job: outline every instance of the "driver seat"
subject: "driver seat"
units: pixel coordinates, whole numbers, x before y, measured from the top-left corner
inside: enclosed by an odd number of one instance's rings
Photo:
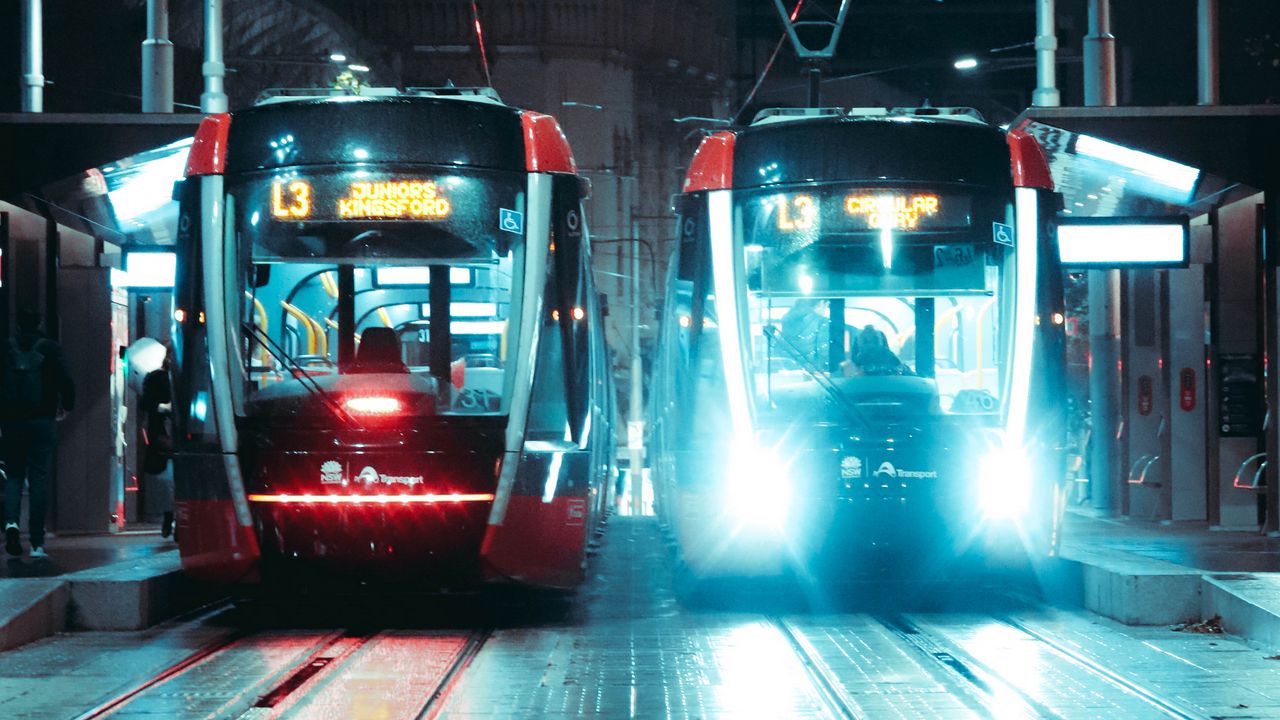
[[[353,373],[408,373],[409,371],[402,358],[399,338],[393,329],[382,327],[371,327],[362,332],[355,360],[350,370]]]

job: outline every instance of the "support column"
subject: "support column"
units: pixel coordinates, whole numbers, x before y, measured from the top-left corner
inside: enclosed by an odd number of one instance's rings
[[[205,83],[205,89],[201,96],[201,111],[205,113],[219,113],[228,111],[228,98],[224,90],[225,71],[223,45],[223,0],[204,0],[205,39],[204,60],[202,67]]]
[[[1091,494],[1094,509],[1111,514],[1119,514],[1122,510],[1125,478],[1117,447],[1117,430],[1119,426],[1121,383],[1119,364],[1120,358],[1120,279],[1118,270],[1089,271],[1089,314],[1091,366],[1089,386],[1092,415]],[[1116,102],[1116,82],[1114,52],[1115,41],[1110,32],[1110,0],[1088,0],[1088,34],[1084,40],[1084,84],[1085,104],[1091,106],[1114,106]]]
[[[1266,349],[1270,358],[1280,357],[1280,333],[1276,332],[1280,324],[1280,273],[1280,259],[1277,247],[1280,242],[1280,187],[1271,187],[1264,192],[1263,226],[1263,253],[1267,283],[1265,320]],[[1263,531],[1273,536],[1280,534],[1280,444],[1280,424],[1277,420],[1280,415],[1280,363],[1274,362],[1266,363],[1266,395],[1271,414],[1270,422],[1265,429],[1267,458],[1265,507],[1266,515]]]
[[[1198,105],[1219,105],[1218,34],[1218,0],[1198,0],[1197,13],[1197,37]]]
[[[1055,0],[1037,0],[1036,14],[1037,30],[1035,41],[1037,76],[1037,86],[1032,95],[1032,105],[1044,107],[1057,107],[1060,103],[1060,94],[1056,86],[1056,52],[1058,45],[1056,36],[1055,13]]]
[[[43,23],[42,0],[22,0],[21,7],[22,45],[22,112],[43,113],[43,89],[45,82],[43,71]]]
[[[169,38],[169,19],[168,0],[147,0],[147,37],[142,44],[142,112],[147,113],[172,113],[174,104],[173,95],[173,46]]]

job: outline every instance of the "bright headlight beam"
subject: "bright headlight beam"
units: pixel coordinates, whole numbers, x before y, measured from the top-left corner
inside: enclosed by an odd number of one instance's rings
[[[996,448],[984,455],[979,462],[978,489],[980,506],[985,516],[991,519],[1017,519],[1027,511],[1030,503],[1030,490],[1033,470],[1031,462],[1025,452],[1009,448]]]

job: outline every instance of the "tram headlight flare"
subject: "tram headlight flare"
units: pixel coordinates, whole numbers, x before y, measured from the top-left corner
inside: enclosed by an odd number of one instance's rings
[[[792,497],[792,480],[789,467],[784,463],[769,449],[737,447],[733,453],[725,483],[725,498],[727,509],[739,528],[757,530],[780,530],[784,528],[789,513]]]
[[[978,500],[985,519],[994,520],[1018,520],[1026,514],[1030,506],[1034,467],[1031,457],[1026,451],[1015,447],[997,447],[987,451],[979,460],[977,482]]]

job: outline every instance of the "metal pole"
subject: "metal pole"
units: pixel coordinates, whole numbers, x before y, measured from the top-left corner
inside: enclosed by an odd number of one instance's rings
[[[147,37],[142,44],[142,112],[147,113],[172,113],[174,104],[173,95],[173,46],[169,38],[169,17],[168,0],[147,0]]]
[[[1197,13],[1198,105],[1219,105],[1219,79],[1218,56],[1219,45],[1218,34],[1218,0],[1198,0]]]
[[[816,108],[820,107],[821,97],[821,70],[815,63],[810,66],[808,73],[808,108]]]
[[[1276,318],[1280,316],[1280,292],[1275,291],[1280,280],[1280,260],[1277,256],[1276,248],[1280,242],[1280,186],[1265,189],[1263,200],[1263,237],[1266,245],[1263,251],[1267,283],[1265,316],[1267,320],[1265,346],[1269,356],[1273,358],[1280,352],[1280,345],[1277,341]],[[1267,453],[1266,490],[1264,499],[1266,512],[1263,531],[1273,537],[1280,535],[1280,491],[1276,490],[1280,482],[1280,465],[1277,461],[1277,441],[1280,437],[1280,424],[1273,419],[1265,431],[1264,449]],[[1280,374],[1277,362],[1268,362],[1266,371],[1267,401],[1271,409],[1280,408]]]
[[[43,113],[43,89],[45,82],[43,71],[43,23],[42,0],[23,0],[21,7],[21,23],[23,28],[22,45],[22,57],[23,69],[21,79],[22,89],[22,112]]]
[[[1121,380],[1119,367],[1121,302],[1120,293],[1120,276],[1118,270],[1089,271],[1088,289],[1091,365],[1089,376],[1089,390],[1092,414],[1091,495],[1094,508],[1104,512],[1118,513],[1117,507],[1122,495],[1114,489],[1125,480],[1120,475],[1116,443],[1120,406]],[[1114,38],[1111,34],[1109,0],[1088,0],[1088,34],[1084,40],[1084,69],[1085,103],[1091,106],[1114,106],[1117,100],[1114,55]]]
[[[1037,86],[1032,95],[1032,105],[1037,106],[1047,106],[1054,107],[1060,105],[1060,94],[1056,86],[1056,51],[1058,46],[1055,29],[1055,0],[1037,0],[1036,14],[1037,32],[1035,40],[1037,75]]]
[[[205,49],[202,70],[205,82],[205,90],[201,96],[201,110],[205,113],[220,113],[228,111],[228,99],[224,89],[225,66],[223,62],[223,0],[205,0],[204,12],[205,22]]]
[[[1085,104],[1091,106],[1116,106],[1115,37],[1110,33],[1111,17],[1109,0],[1089,0],[1088,9],[1088,33],[1084,39],[1084,82]]]
[[[633,241],[629,280],[631,299],[630,317],[631,331],[631,367],[628,435],[630,450],[631,515],[636,516],[643,515],[643,371],[641,355],[640,316],[640,238],[633,222],[631,232]]]

